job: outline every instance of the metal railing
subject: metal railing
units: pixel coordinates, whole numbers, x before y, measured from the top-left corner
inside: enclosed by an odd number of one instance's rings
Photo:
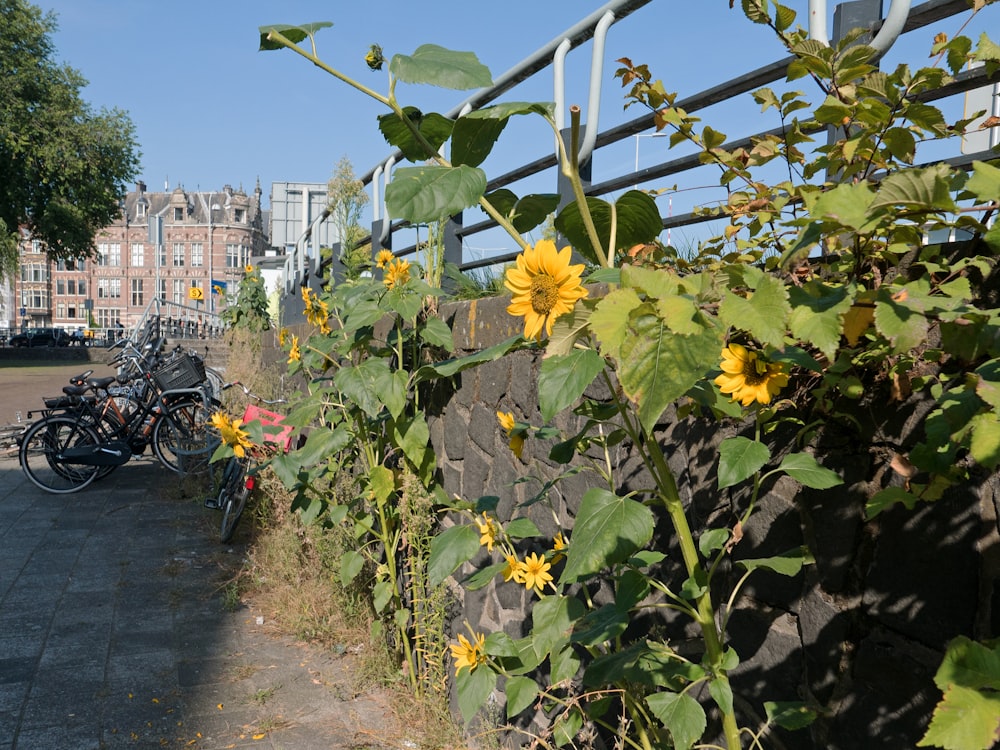
[[[492,102],[515,85],[552,66],[555,83],[558,118],[566,109],[559,96],[565,51],[593,39],[594,45],[586,132],[583,139],[589,159],[599,159],[602,149],[656,129],[651,112],[600,132],[597,128],[597,104],[599,100],[601,67],[598,61],[604,54],[604,37],[615,22],[647,5],[651,0],[610,2],[498,78],[493,88],[480,91],[447,113],[452,118]],[[931,0],[910,8],[909,0],[893,0],[886,20],[871,29],[884,54],[897,37],[970,9],[965,0]],[[646,168],[630,170],[595,184],[584,184],[585,194],[596,197],[666,179],[676,180],[675,192],[693,189],[697,182],[692,175],[702,164],[697,153],[688,153]],[[402,154],[397,151],[363,175],[360,180],[371,190],[374,215],[371,234],[361,240],[361,244],[371,242],[373,253],[384,247],[400,258],[418,253],[419,243],[393,249],[392,236],[412,227],[405,221],[393,221],[387,216],[382,193],[390,181],[392,168]],[[674,105],[692,114],[782,80],[793,57],[783,58],[676,101]],[[465,271],[512,262],[517,251],[469,260],[463,250],[468,238],[497,227],[491,218],[464,226],[462,214],[451,218],[445,229],[445,259]],[[313,229],[329,217],[325,213],[303,234],[285,265],[285,294],[295,296],[300,285],[317,284],[324,274],[318,246],[307,252]],[[488,181],[487,192],[545,173],[558,165],[554,151],[518,166]],[[996,73],[991,78],[982,67],[960,72],[949,85],[920,97],[927,102],[954,96],[1000,80]],[[694,210],[664,217],[663,230],[700,224],[717,218]],[[936,161],[946,161],[955,166],[967,166],[973,161],[997,157],[994,152],[984,151],[972,154],[955,154]],[[760,131],[733,139],[721,148],[749,147],[755,138],[781,132],[780,128]],[[827,42],[825,25],[810,30],[812,37]],[[820,11],[825,19],[825,0],[811,0],[810,9]],[[333,260],[333,276],[337,275],[339,263]],[[335,246],[334,259],[340,254]]]

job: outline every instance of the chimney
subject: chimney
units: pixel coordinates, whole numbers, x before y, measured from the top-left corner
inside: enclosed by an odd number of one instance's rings
[[[135,184],[137,193],[141,195],[141,194],[145,193],[146,189],[146,184],[142,181],[137,181]]]

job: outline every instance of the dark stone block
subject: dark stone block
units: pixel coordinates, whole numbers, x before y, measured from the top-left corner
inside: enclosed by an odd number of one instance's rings
[[[502,433],[495,410],[491,410],[478,403],[473,406],[467,431],[467,437],[488,455],[493,455],[496,450],[498,434],[502,436]]]
[[[444,430],[444,446],[447,457],[451,460],[462,460],[465,456],[465,446],[468,436],[468,426],[460,409],[454,408],[446,410],[443,418]]]

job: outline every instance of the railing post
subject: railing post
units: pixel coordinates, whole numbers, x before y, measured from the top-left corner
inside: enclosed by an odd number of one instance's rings
[[[460,235],[460,231],[463,225],[463,213],[461,212],[448,219],[443,228],[443,261],[445,265],[450,263],[460,267],[463,261],[463,254],[462,239]],[[454,292],[454,285],[447,276],[442,275],[441,285],[445,292]]]

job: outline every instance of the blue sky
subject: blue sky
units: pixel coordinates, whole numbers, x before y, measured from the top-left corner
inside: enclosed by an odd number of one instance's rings
[[[388,75],[369,71],[362,60],[370,43],[380,43],[387,55],[412,52],[423,42],[475,52],[496,77],[605,4],[602,0],[507,0],[497,4],[464,0],[383,0],[371,3],[341,0],[176,0],[168,4],[142,0],[35,0],[37,6],[58,16],[59,31],[53,36],[57,58],[78,69],[89,82],[82,95],[95,109],[117,107],[127,111],[135,122],[142,156],[139,176],[152,189],[220,190],[225,183],[250,192],[259,178],[266,198],[274,181],[326,182],[340,157],[349,156],[357,174],[365,173],[391,153],[374,124],[381,107],[289,51],[258,52],[259,25],[332,21],[334,26],[318,34],[319,54],[326,62],[384,94]],[[611,27],[604,67],[601,130],[642,114],[635,108],[624,112],[620,86],[613,76],[618,57],[647,63],[668,89],[689,95],[783,56],[783,51],[766,28],[752,24],[726,0],[654,0]],[[618,174],[634,168],[637,152],[639,168],[668,159],[666,139],[630,139],[595,163],[595,171]],[[538,123],[509,130],[502,139],[509,157],[537,158],[547,153],[552,136]],[[396,93],[402,103],[445,112],[471,93],[399,85]],[[589,44],[568,55],[567,102],[586,105],[591,53]],[[962,19],[952,18],[907,37],[906,50],[922,50],[910,63],[922,66],[934,32],[957,33]],[[553,100],[551,72],[545,72],[502,97],[506,100]],[[753,108],[737,116],[723,109],[705,122],[732,136],[748,134],[746,114]],[[979,24],[1000,28],[1000,5],[988,7]],[[807,0],[786,0],[804,25]]]

